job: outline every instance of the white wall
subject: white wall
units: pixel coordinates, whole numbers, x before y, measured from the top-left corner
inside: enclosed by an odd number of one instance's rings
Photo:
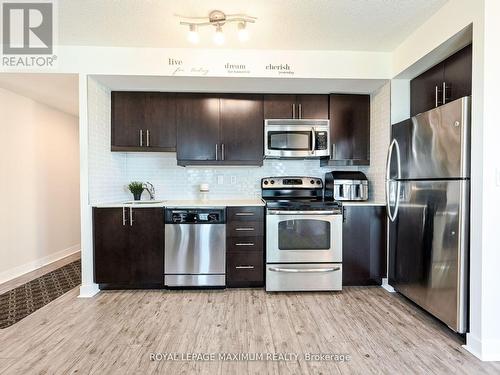
[[[500,25],[499,19],[500,11],[500,0],[486,0],[484,13],[485,17],[484,32],[484,92],[482,154],[482,182],[481,191],[483,199],[482,206],[482,226],[481,230],[482,240],[481,260],[475,259],[475,266],[481,269],[481,282],[477,281],[481,289],[481,356],[488,360],[500,360],[500,294],[499,290],[500,282],[500,236],[499,232],[500,214],[500,157],[498,143],[500,139],[500,128],[498,118],[498,105],[500,101],[499,87],[500,83],[500,51],[499,47]],[[479,274],[476,269],[474,275]],[[475,246],[472,250],[478,250]],[[471,303],[477,303],[476,299]]]
[[[1,199],[0,232],[0,282],[6,281],[79,250],[80,246],[80,226],[78,128],[78,119],[71,115],[66,114],[4,89],[0,89],[0,138],[2,142],[0,149],[0,195]]]

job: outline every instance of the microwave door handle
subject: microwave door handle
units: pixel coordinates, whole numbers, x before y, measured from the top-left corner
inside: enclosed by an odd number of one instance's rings
[[[315,129],[313,126],[311,130],[312,132],[312,147],[311,154],[314,154],[316,149],[316,134]]]

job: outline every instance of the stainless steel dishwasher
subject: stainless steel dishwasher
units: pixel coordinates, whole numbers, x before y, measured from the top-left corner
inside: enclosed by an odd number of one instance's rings
[[[225,287],[226,254],[225,225],[226,221],[225,208],[182,208],[170,209],[166,208],[165,216],[165,285],[171,287]]]

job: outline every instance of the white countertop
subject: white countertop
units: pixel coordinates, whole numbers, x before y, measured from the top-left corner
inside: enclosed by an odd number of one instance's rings
[[[130,207],[137,208],[166,207],[171,208],[184,207],[188,208],[193,207],[223,207],[246,206],[265,206],[264,200],[257,198],[255,199],[230,199],[224,200],[220,199],[198,200],[168,200],[146,201],[132,201],[109,203],[96,204],[92,207],[103,208]]]

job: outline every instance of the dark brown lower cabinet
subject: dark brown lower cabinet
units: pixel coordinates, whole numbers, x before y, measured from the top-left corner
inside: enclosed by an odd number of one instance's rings
[[[264,284],[264,215],[264,207],[228,207],[227,212],[226,265],[226,287],[262,287]]]
[[[229,287],[260,287],[264,285],[264,253],[260,251],[245,251],[241,252],[232,252],[227,254],[226,267],[226,285]]]
[[[133,208],[127,207],[123,208],[93,208],[94,260],[94,281],[102,287],[106,288],[121,287],[163,287],[164,263],[164,208]]]
[[[344,205],[343,238],[343,285],[350,286],[359,285],[381,285],[382,278],[386,278],[386,212],[384,206],[366,206]]]

